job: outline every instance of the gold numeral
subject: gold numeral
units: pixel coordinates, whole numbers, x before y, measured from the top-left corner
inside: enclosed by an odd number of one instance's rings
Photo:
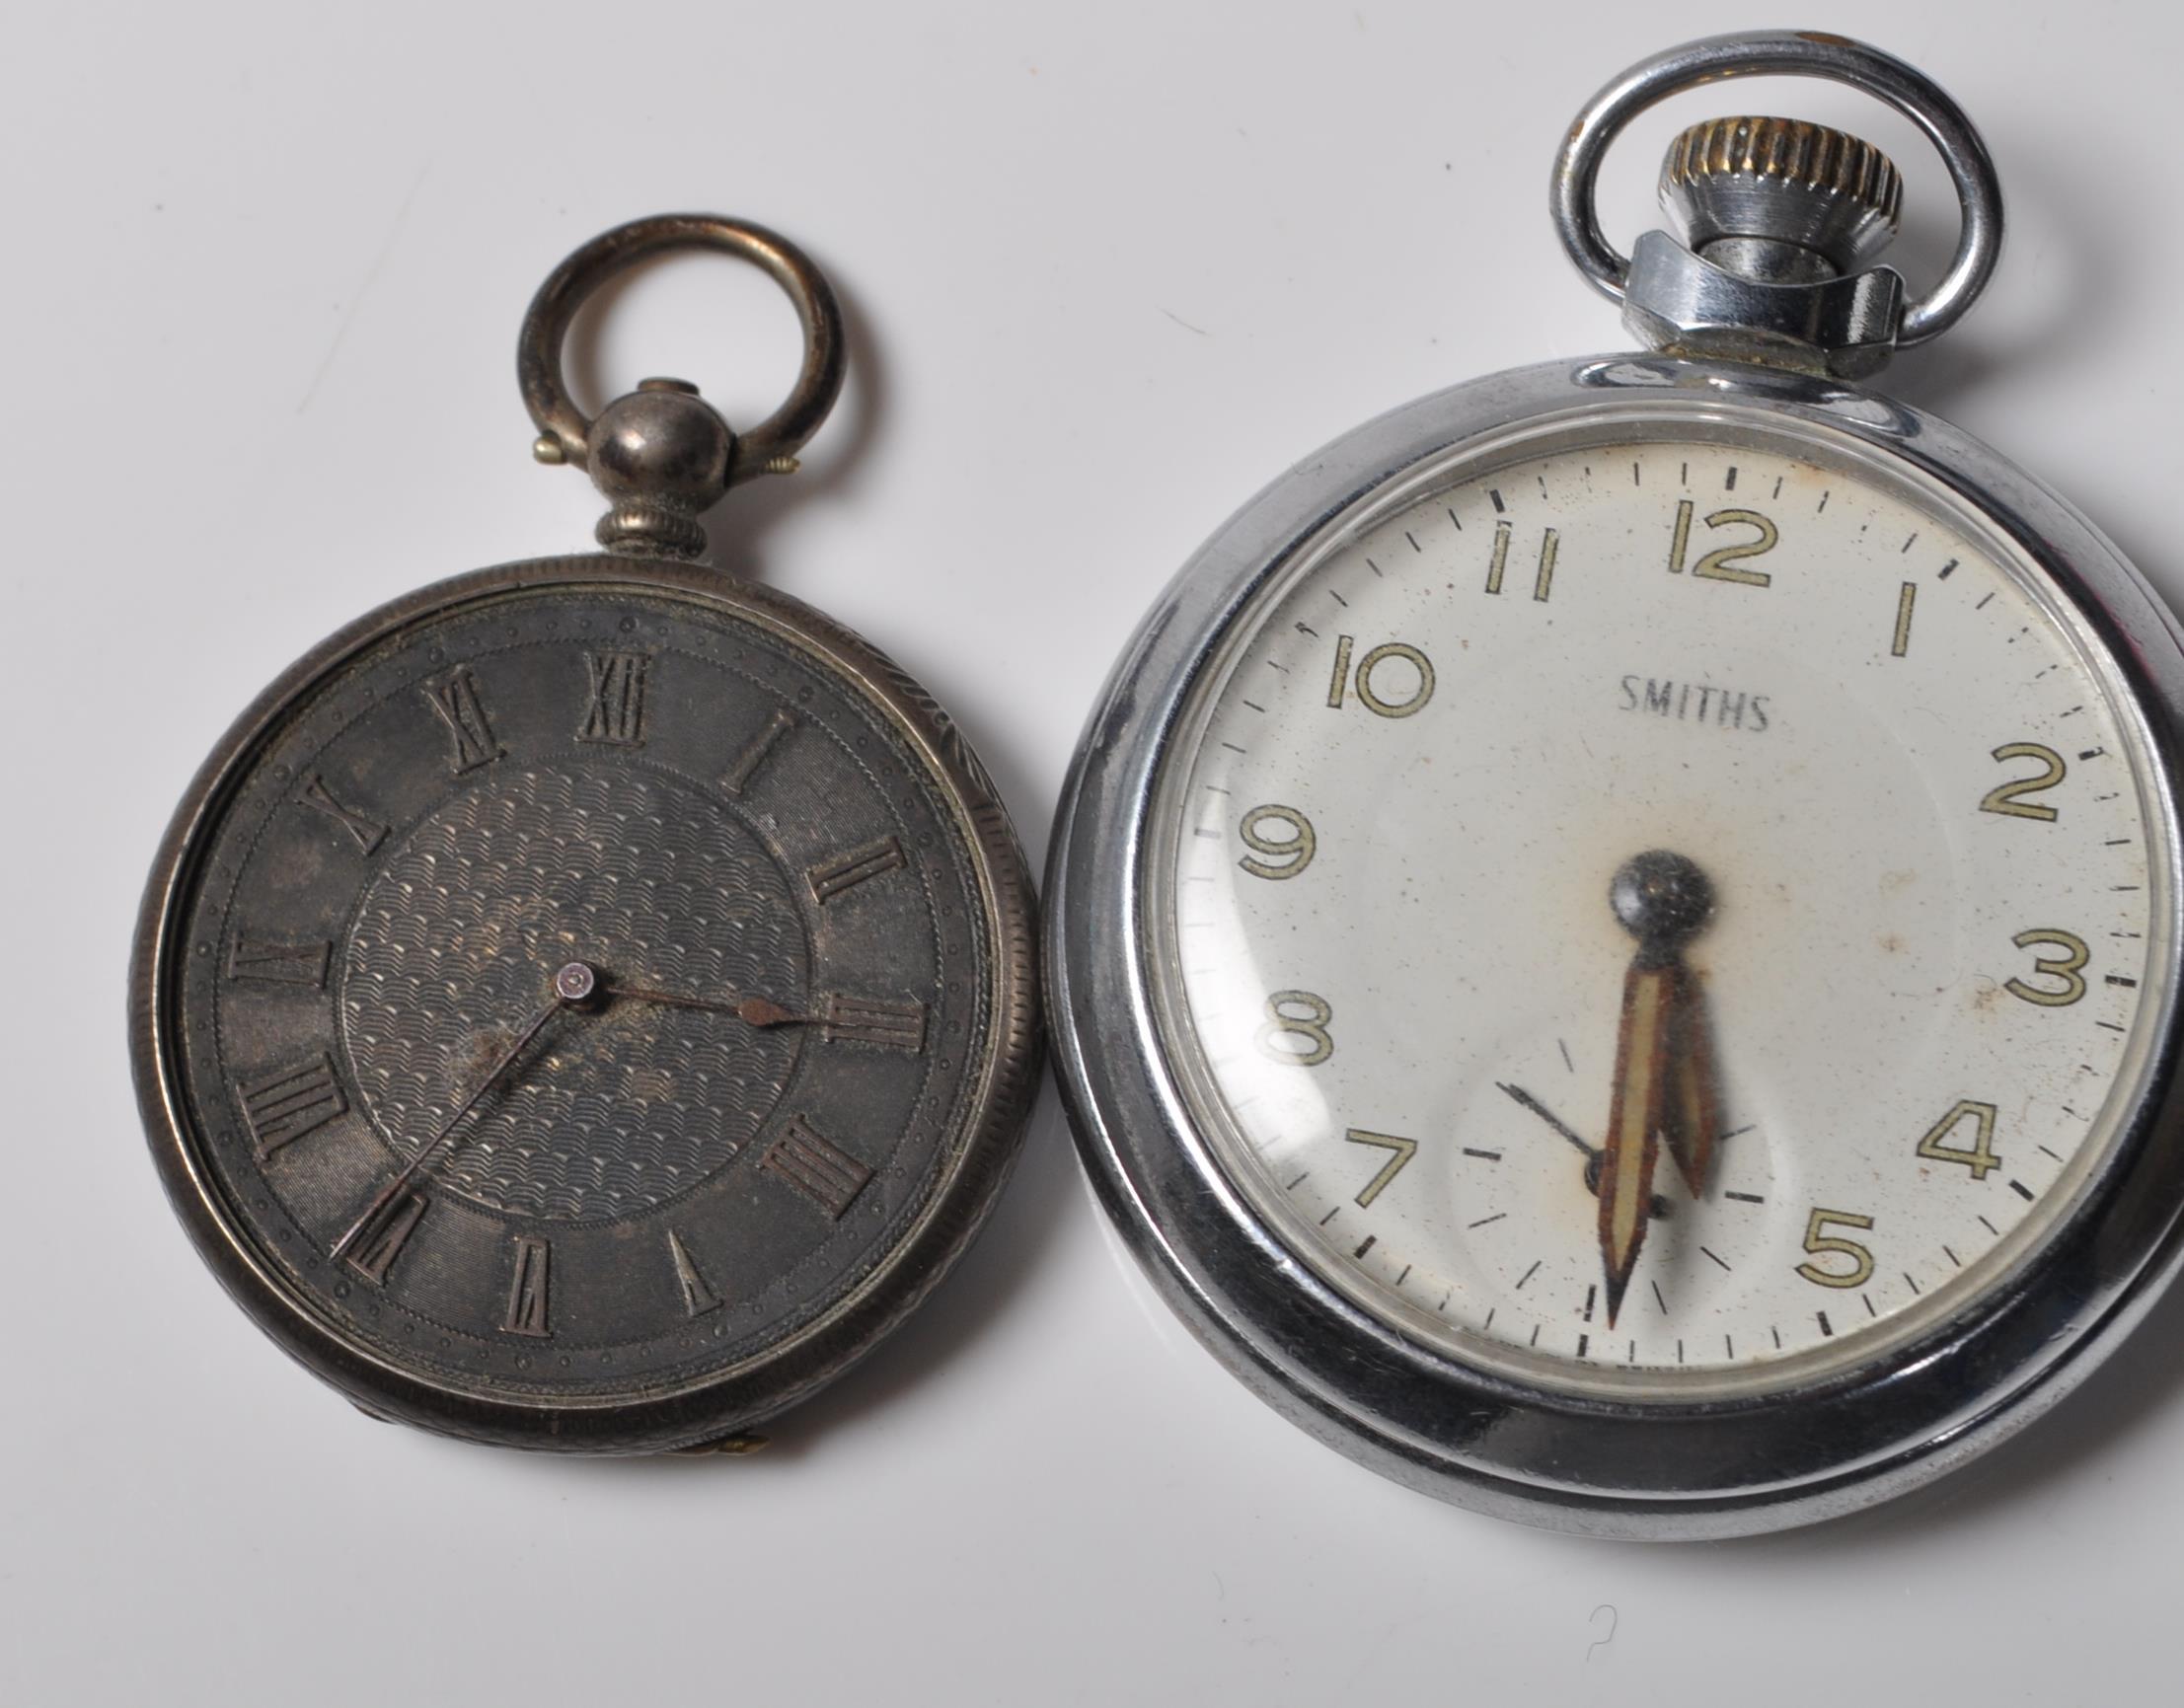
[[[1900,591],[1890,655],[1900,658],[1908,655],[1918,588],[1916,583],[1907,581],[1900,584]]]
[[[1331,1005],[1312,992],[1291,990],[1274,993],[1265,1004],[1269,1018],[1256,1035],[1257,1048],[1271,1059],[1291,1065],[1316,1066],[1330,1058],[1334,1045],[1327,1029],[1332,1017]]]
[[[821,1007],[822,1035],[826,1042],[851,1042],[919,1053],[924,1048],[928,1011],[919,1001],[888,1001],[833,993],[826,996]]]
[[[1355,697],[1370,710],[1383,717],[1397,718],[1413,715],[1427,704],[1435,690],[1434,670],[1424,651],[1407,643],[1393,642],[1373,647],[1356,663],[1354,678]],[[1327,703],[1332,709],[1341,707],[1352,682],[1351,665],[1354,637],[1342,634],[1338,638]],[[1375,671],[1393,659],[1402,662],[1415,673],[1415,682],[1405,695],[1399,682],[1393,698],[1382,695],[1375,687]]]
[[[1975,1181],[1984,1180],[1988,1172],[1999,1166],[2001,1160],[1992,1148],[1997,1110],[1995,1104],[1961,1099],[1920,1138],[1916,1152],[1921,1158],[1956,1163],[1970,1168]],[[1967,1118],[1975,1123],[1973,1143],[1969,1148],[1945,1143],[1948,1135]]]
[[[2087,965],[2090,950],[2084,941],[2069,931],[2048,928],[2023,930],[2011,939],[2017,948],[2054,947],[2065,950],[2063,958],[2036,957],[2033,976],[2061,980],[2061,988],[2042,988],[2015,976],[2003,985],[2014,996],[2041,1006],[2067,1006],[2079,1001],[2085,995],[2086,983],[2078,971]]]
[[[1811,1261],[1798,1266],[1794,1273],[1814,1284],[1835,1289],[1850,1289],[1862,1286],[1874,1273],[1875,1265],[1871,1250],[1856,1241],[1827,1233],[1828,1224],[1867,1230],[1875,1225],[1870,1217],[1816,1208],[1810,1214],[1804,1240],[1804,1250],[1812,1255],[1836,1255],[1849,1260],[1854,1267],[1846,1272],[1830,1271]]]
[[[1984,796],[1980,810],[2054,823],[2059,817],[2059,809],[2043,804],[2025,802],[2021,797],[2053,788],[2065,780],[2068,770],[2060,754],[2044,745],[2030,742],[2013,742],[1994,749],[1992,756],[1997,763],[2026,758],[2040,761],[2043,769],[2036,775],[1999,784]]]
[[[1352,1128],[1345,1133],[1346,1142],[1390,1151],[1390,1158],[1356,1195],[1354,1201],[1359,1208],[1369,1208],[1413,1156],[1418,1149],[1417,1140]]]
[[[1277,880],[1295,877],[1309,866],[1317,854],[1316,832],[1309,819],[1299,809],[1279,804],[1267,804],[1248,810],[1239,827],[1243,842],[1254,853],[1238,861],[1243,871],[1264,879]],[[1291,834],[1267,835],[1263,829],[1269,823],[1288,826]]]
[[[1771,584],[1770,574],[1734,567],[1741,561],[1770,553],[1779,541],[1778,530],[1770,520],[1752,510],[1723,508],[1702,518],[1708,530],[1742,525],[1757,530],[1756,537],[1746,542],[1719,547],[1703,555],[1692,568],[1693,576],[1766,588]],[[1682,573],[1689,548],[1694,512],[1692,500],[1679,501],[1668,565],[1671,573]]]
[[[1548,527],[1544,533],[1536,569],[1533,597],[1536,602],[1547,602],[1550,596],[1553,575],[1558,554],[1558,531]],[[1513,536],[1513,525],[1505,520],[1496,524],[1485,587],[1486,594],[1498,595],[1502,592],[1504,576]]]

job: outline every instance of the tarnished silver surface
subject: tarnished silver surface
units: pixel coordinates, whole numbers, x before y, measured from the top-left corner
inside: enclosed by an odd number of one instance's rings
[[[180,805],[148,883],[131,971],[131,1035],[139,1103],[173,1203],[209,1266],[268,1334],[371,1414],[493,1444],[604,1453],[750,1445],[746,1432],[859,1359],[938,1283],[986,1216],[1015,1156],[1040,1063],[1030,886],[1006,809],[966,742],[921,688],[855,633],[785,595],[675,559],[703,549],[697,515],[742,474],[785,471],[841,387],[840,311],[809,260],[771,232],[712,216],[669,216],[611,231],[558,268],[525,321],[519,366],[546,461],[584,461],[615,505],[599,535],[640,554],[516,562],[429,586],[363,618],[299,660],[228,731]],[[742,442],[681,382],[648,381],[587,423],[561,387],[560,343],[577,304],[605,275],[642,256],[689,244],[731,250],[774,272],[805,321],[805,367],[791,401]]]
[[[532,449],[540,462],[584,467],[614,506],[598,525],[597,541],[608,550],[688,558],[702,555],[707,541],[698,517],[737,483],[795,470],[796,454],[824,420],[838,398],[847,367],[840,307],[826,278],[797,245],[762,226],[714,214],[685,213],[643,217],[604,233],[565,258],[536,292],[519,333],[518,379],[528,410],[541,432]],[[684,249],[707,249],[751,261],[776,280],[796,311],[803,335],[802,359],[790,395],[765,420],[739,437],[684,380],[649,378],[587,420],[568,393],[563,374],[562,347],[578,309],[609,279],[662,254]]]
[[[740,1432],[840,1372],[935,1285],[986,1213],[1014,1155],[1038,1064],[1027,881],[1001,804],[955,730],[881,654],[791,598],[699,568],[601,557],[509,564],[426,589],[375,613],[301,660],[230,731],[180,808],[147,891],[132,977],[133,1036],[141,1105],[174,1202],[209,1263],[268,1333],[374,1412],[483,1441],[597,1452],[673,1448]],[[647,658],[642,715],[597,741],[594,659],[603,651]],[[482,741],[468,745],[433,709],[452,668],[473,688]],[[407,1195],[343,1251],[344,1233],[391,1180]],[[793,725],[756,767],[740,766],[786,706]]]
[[[1428,397],[1353,431],[1296,467],[1226,524],[1173,581],[1125,651],[1086,730],[1057,818],[1047,877],[1047,971],[1059,1076],[1086,1162],[1103,1201],[1160,1290],[1222,1362],[1270,1403],[1330,1446],[1408,1485],[1501,1517],[1587,1534],[1683,1539],[1758,1532],[1848,1513],[1926,1482],[2035,1419],[2112,1352],[2184,1262],[2184,1095],[2176,1077],[2184,1025],[2171,985],[2160,1011],[2149,1094],[2053,1243],[1967,1315],[1822,1385],[1796,1393],[1695,1404],[1568,1397],[1509,1380],[1414,1342],[1317,1278],[1230,1182],[1194,1127],[1183,1087],[1163,1047],[1149,964],[1146,866],[1155,786],[1203,663],[1260,587],[1359,502],[1433,458],[1523,424],[1590,420],[1617,409],[1734,423],[1764,442],[1771,431],[1816,434],[1942,483],[2027,551],[2124,674],[2151,751],[2148,809],[2164,824],[2169,893],[2181,883],[2175,778],[2184,749],[2184,649],[2176,625],[2125,560],[2065,502],[1967,434],[1906,406],[1814,378],[1752,367],[1628,355],[1520,369]],[[2172,909],[2160,954],[2184,954]]]
[[[364,1112],[406,1160],[455,1110],[479,1038],[513,1029],[539,1003],[540,970],[564,950],[608,958],[611,970],[652,989],[766,994],[788,1003],[808,1001],[813,950],[788,872],[756,827],[693,782],[661,770],[580,759],[523,768],[450,792],[378,859],[350,921],[335,982],[336,1018]],[[499,1213],[549,1221],[610,1220],[659,1208],[707,1179],[748,1146],[799,1058],[797,1028],[724,1024],[702,1013],[626,1005],[614,1022],[566,1027],[547,1073],[512,1078],[434,1172],[437,1180]]]

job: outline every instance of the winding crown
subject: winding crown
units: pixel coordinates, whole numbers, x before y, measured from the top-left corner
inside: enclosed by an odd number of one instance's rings
[[[1821,279],[1855,271],[1880,253],[1897,232],[1903,185],[1897,168],[1879,149],[1850,134],[1799,120],[1762,116],[1729,116],[1692,125],[1673,140],[1662,169],[1659,196],[1691,249],[1701,254],[1721,244],[1749,264],[1754,247],[1776,249],[1773,272]]]

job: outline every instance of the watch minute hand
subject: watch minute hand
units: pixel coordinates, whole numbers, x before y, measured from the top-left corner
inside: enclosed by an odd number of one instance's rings
[[[1598,1234],[1605,1275],[1608,1324],[1613,1328],[1644,1240],[1652,1206],[1652,1183],[1661,1136],[1658,1121],[1661,1081],[1669,1068],[1664,998],[1669,969],[1648,967],[1635,960],[1626,975],[1611,1113],[1600,1169]]]
[[[1706,927],[1715,905],[1711,883],[1695,862],[1678,854],[1657,850],[1635,855],[1619,867],[1610,887],[1610,906],[1638,945],[1625,975],[1611,1116],[1603,1150],[1599,1190],[1599,1240],[1606,1282],[1609,1324],[1614,1325],[1644,1240],[1653,1205],[1652,1180],[1660,1149],[1666,1144],[1695,1196],[1702,1192],[1715,1135],[1713,1069],[1700,988],[1682,958],[1683,945]]]
[[[574,999],[565,994],[570,969],[565,967],[557,977],[555,995],[529,1021],[464,1100],[410,1162],[402,1168],[332,1247],[329,1257],[339,1260],[409,1184],[558,1010]]]

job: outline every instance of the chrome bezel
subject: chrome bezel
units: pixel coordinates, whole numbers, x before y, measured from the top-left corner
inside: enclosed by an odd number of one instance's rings
[[[2175,771],[2184,743],[2184,641],[2174,621],[2120,555],[2063,501],[1969,435],[1908,407],[1828,381],[1736,366],[1632,355],[1539,365],[1450,389],[1368,423],[1298,466],[1226,524],[1168,586],[1118,664],[1081,744],[1053,836],[1047,898],[1047,963],[1059,1074],[1090,1173],[1147,1271],[1187,1323],[1257,1393],[1316,1435],[1384,1474],[1461,1504],[1545,1526],[1596,1534],[1697,1537],[1757,1532],[1846,1513],[1921,1484],[2018,1429],[2091,1371],[2169,1283],[2184,1247],[2184,1089],[2177,1084],[2179,910],[2168,907],[2154,954],[2170,970],[2150,1019],[2149,1091],[2125,1122],[2097,1175],[2039,1250],[1946,1321],[1848,1370],[1795,1388],[1682,1403],[1574,1394],[1508,1378],[1421,1345],[1314,1275],[1231,1184],[1195,1129],[1177,1073],[1161,1044],[1146,907],[1155,806],[1165,753],[1223,635],[1263,586],[1344,515],[1422,465],[1514,429],[1639,400],[1670,411],[1756,408],[1938,482],[2023,551],[2111,658],[2151,751],[2141,781],[2161,836],[2166,894],[2181,891]]]

